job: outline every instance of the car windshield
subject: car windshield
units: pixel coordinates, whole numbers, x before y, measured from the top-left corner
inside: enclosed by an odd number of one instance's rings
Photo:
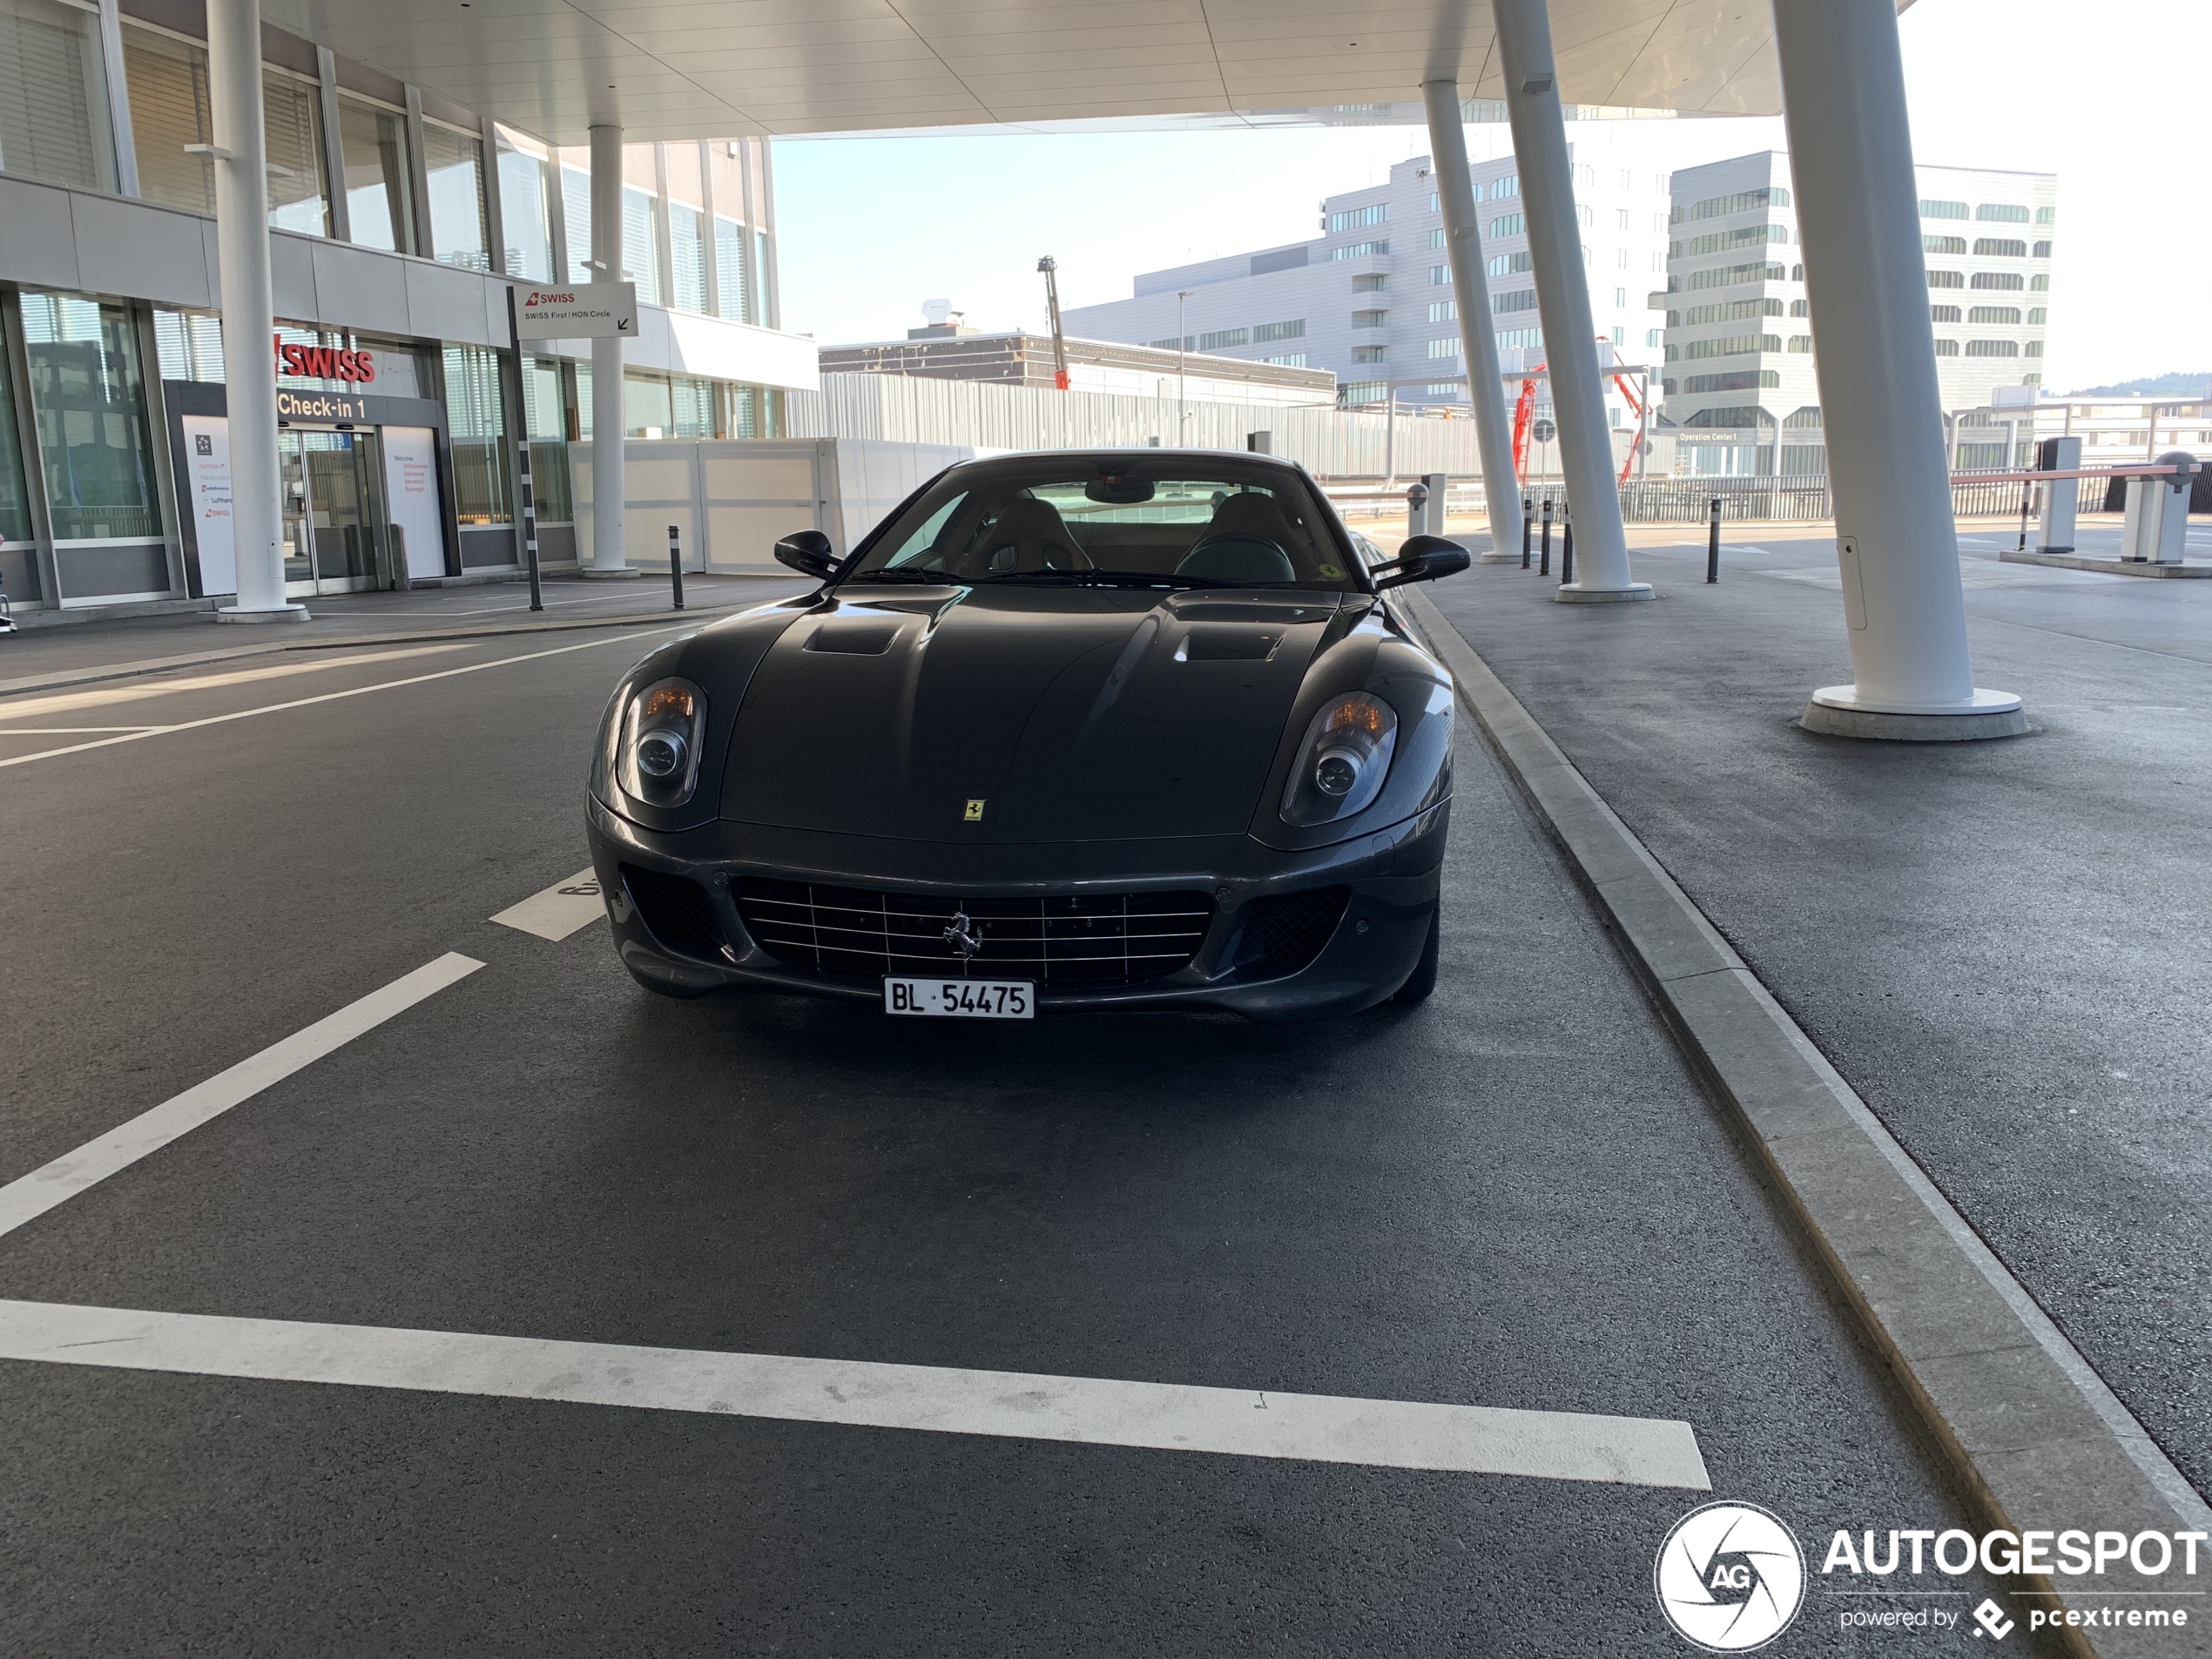
[[[1300,475],[1286,468],[1171,452],[1131,455],[1042,456],[955,468],[907,507],[873,539],[846,581],[948,580],[967,583],[1006,583],[1358,590],[1360,584],[1327,509]]]

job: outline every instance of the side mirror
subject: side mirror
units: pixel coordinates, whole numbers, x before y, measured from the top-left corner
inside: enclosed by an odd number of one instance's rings
[[[1470,555],[1457,544],[1440,536],[1420,535],[1407,539],[1396,558],[1373,569],[1372,575],[1378,591],[1416,582],[1433,580],[1466,570],[1471,563]]]
[[[828,537],[819,529],[806,529],[791,534],[777,543],[772,552],[779,562],[813,578],[826,582],[836,573],[840,564]]]

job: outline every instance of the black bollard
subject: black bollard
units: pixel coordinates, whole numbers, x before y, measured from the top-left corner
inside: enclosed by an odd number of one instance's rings
[[[536,530],[535,504],[531,445],[526,436],[518,446],[520,486],[525,536],[525,550],[530,598],[529,609],[535,612],[543,610],[539,556]]]
[[[685,609],[684,595],[678,526],[671,524],[668,528],[669,550],[673,597],[673,609],[679,611]]]
[[[1709,541],[1706,580],[1707,584],[1716,584],[1718,581],[1722,499],[1715,496],[1709,502]]]
[[[1562,516],[1562,547],[1561,586],[1572,585],[1574,579],[1574,535],[1571,516]]]
[[[1532,499],[1524,494],[1523,502],[1523,527],[1521,564],[1522,569],[1528,570],[1532,564],[1531,538],[1534,517]]]
[[[1539,568],[1539,575],[1549,576],[1550,570],[1551,541],[1553,517],[1553,502],[1548,495],[1543,500],[1541,512],[1541,555]]]

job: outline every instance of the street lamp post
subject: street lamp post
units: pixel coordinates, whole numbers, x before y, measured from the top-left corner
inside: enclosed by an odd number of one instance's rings
[[[1192,291],[1177,291],[1178,310],[1178,410],[1177,439],[1178,447],[1185,445],[1187,415],[1185,405],[1188,336],[1184,330],[1185,302]]]

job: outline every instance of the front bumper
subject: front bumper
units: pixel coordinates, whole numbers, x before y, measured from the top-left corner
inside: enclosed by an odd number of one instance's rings
[[[880,1005],[880,985],[793,967],[769,954],[747,934],[732,893],[733,881],[752,878],[887,889],[927,896],[1025,898],[1049,894],[1208,889],[1216,900],[1212,922],[1188,967],[1130,985],[1038,985],[1042,1011],[1120,1008],[1224,1009],[1261,1020],[1305,1019],[1353,1013],[1386,999],[1406,981],[1421,956],[1438,893],[1449,800],[1400,823],[1333,846],[1286,853],[1243,836],[1019,846],[968,846],[775,830],[722,821],[674,833],[648,830],[624,819],[587,794],[587,834],[619,956],[637,976],[684,993],[738,987]],[[1231,962],[1250,905],[1264,897],[1341,885],[1350,895],[1334,933],[1309,963],[1290,973]],[[624,880],[622,865],[691,880],[704,892],[715,925],[685,943],[657,938]]]

